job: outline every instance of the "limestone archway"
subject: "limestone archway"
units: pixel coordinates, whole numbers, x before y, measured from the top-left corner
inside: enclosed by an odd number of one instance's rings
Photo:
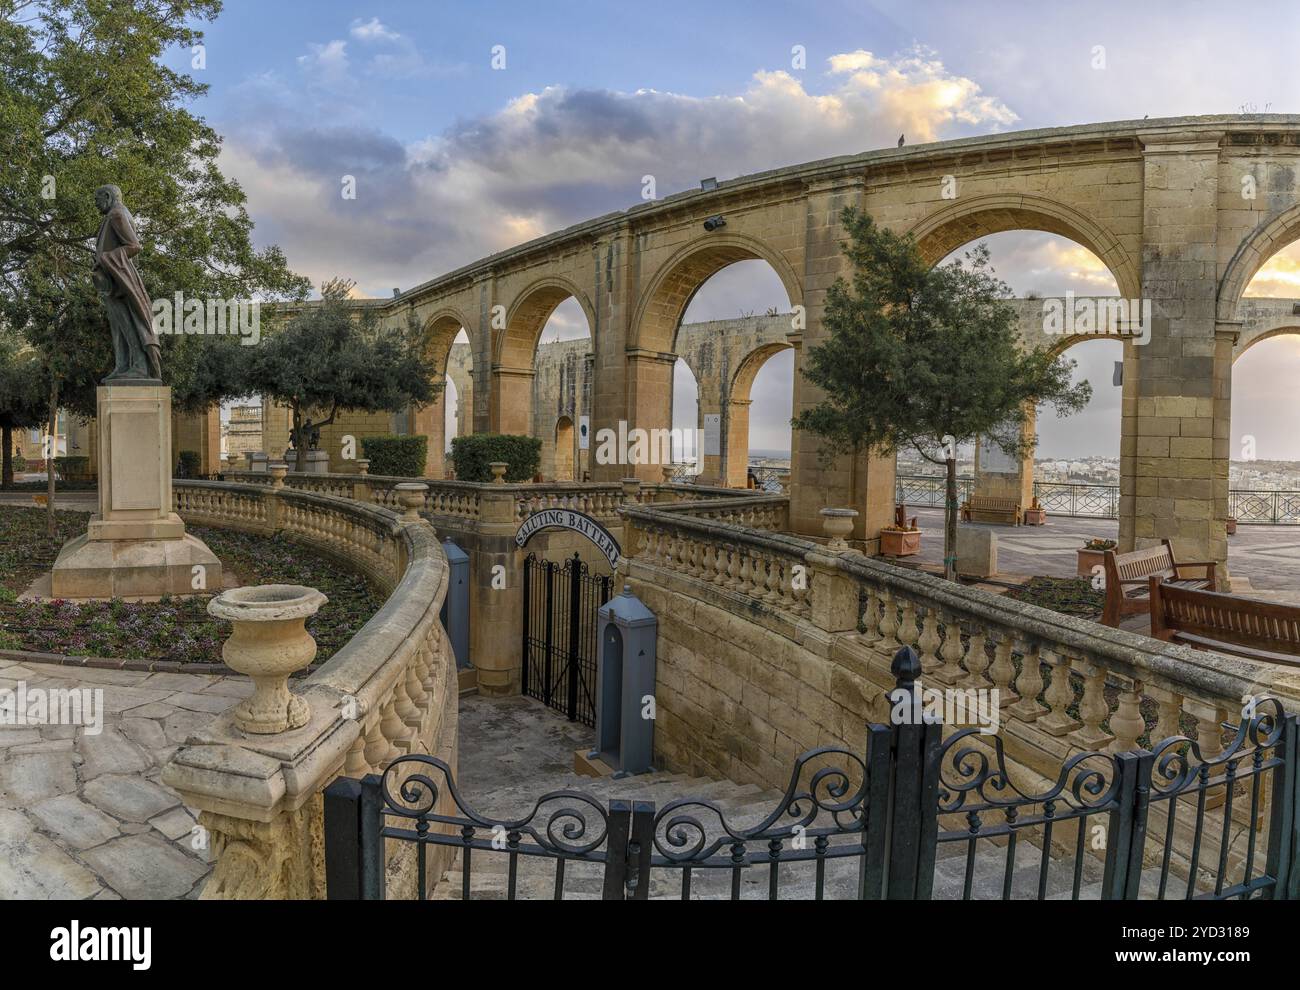
[[[751,391],[760,371],[772,357],[779,353],[793,349],[790,343],[770,343],[757,348],[746,355],[729,383],[723,426],[724,444],[722,454],[722,472],[728,487],[745,487],[747,483],[750,425]]]
[[[712,277],[733,264],[744,261],[763,261],[776,275],[784,290],[788,309],[802,311],[803,290],[801,278],[784,254],[758,239],[747,235],[715,232],[699,236],[677,250],[659,266],[639,296],[632,320],[632,345],[628,350],[627,380],[628,422],[645,429],[663,429],[675,424],[673,392],[679,329],[689,304]],[[719,447],[726,444],[727,380],[715,381],[703,368],[690,368],[697,381],[700,423],[695,428],[705,434],[705,416],[720,416]],[[704,476],[722,482],[720,454],[712,454],[700,443]],[[658,473],[658,465],[633,467],[647,478],[654,479]]]
[[[437,479],[446,475],[446,425],[447,391],[445,383],[448,376],[450,356],[453,345],[459,335],[469,333],[469,323],[460,311],[447,307],[434,312],[423,321],[423,343],[426,355],[434,360],[435,380],[442,384],[432,404],[414,411],[410,419],[412,432],[428,437],[424,476]],[[457,399],[463,404],[464,396],[458,394]]]
[[[1270,220],[1259,225],[1243,238],[1225,267],[1217,292],[1216,315],[1220,323],[1235,324],[1242,319],[1240,311],[1243,296],[1257,273],[1276,254],[1300,238],[1300,205],[1296,205],[1280,212]]]
[[[533,436],[533,383],[538,342],[550,317],[565,299],[573,298],[581,308],[594,346],[595,312],[587,295],[568,279],[561,276],[548,276],[531,283],[519,292],[514,301],[506,310],[504,329],[497,332],[494,338],[490,416],[491,427],[495,432]]]

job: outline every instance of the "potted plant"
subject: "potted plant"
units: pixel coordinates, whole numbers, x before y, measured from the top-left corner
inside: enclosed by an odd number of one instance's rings
[[[909,522],[901,526],[897,525],[883,528],[880,532],[880,554],[884,556],[901,557],[913,555],[919,552],[920,546],[921,531],[917,525],[915,516]]]
[[[1077,551],[1077,575],[1084,577],[1091,577],[1094,573],[1094,568],[1103,564],[1104,554],[1107,550],[1113,550],[1118,546],[1115,540],[1095,538],[1087,541],[1084,546]]]
[[[1024,510],[1024,524],[1037,526],[1044,525],[1046,520],[1046,511],[1041,505],[1037,495],[1033,499],[1032,505]]]
[[[1226,521],[1226,534],[1230,536],[1235,535],[1237,528],[1237,521],[1235,517],[1228,517]]]

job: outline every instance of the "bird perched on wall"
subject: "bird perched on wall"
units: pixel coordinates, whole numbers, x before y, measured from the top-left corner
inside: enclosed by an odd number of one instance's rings
[[[898,148],[904,146],[905,140],[905,134],[900,134],[897,144]]]

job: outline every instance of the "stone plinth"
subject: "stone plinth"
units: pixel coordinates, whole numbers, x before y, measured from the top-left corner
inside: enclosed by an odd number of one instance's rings
[[[59,553],[52,572],[51,593],[58,598],[93,598],[195,593],[221,590],[221,564],[203,542],[186,533],[183,521],[172,509],[170,388],[156,384],[102,385],[97,390],[99,481],[99,509],[84,535],[68,542]]]

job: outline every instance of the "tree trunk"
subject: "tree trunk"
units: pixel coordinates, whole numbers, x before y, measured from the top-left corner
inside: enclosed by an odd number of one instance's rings
[[[2,452],[0,452],[0,488],[7,490],[12,489],[14,483],[12,453],[12,425],[6,422],[0,429],[0,443],[2,443]]]
[[[55,462],[57,455],[57,423],[59,390],[57,380],[51,382],[49,401],[49,413],[48,454],[46,458],[47,488],[47,512],[48,534],[52,539],[57,536],[55,509]]]
[[[302,472],[305,468],[305,447],[306,433],[300,408],[294,404],[292,411],[291,441],[294,451],[294,464],[289,466],[293,472]]]
[[[946,489],[944,545],[944,575],[947,580],[956,581],[956,539],[958,512],[956,462],[955,457],[949,457],[946,461]]]

